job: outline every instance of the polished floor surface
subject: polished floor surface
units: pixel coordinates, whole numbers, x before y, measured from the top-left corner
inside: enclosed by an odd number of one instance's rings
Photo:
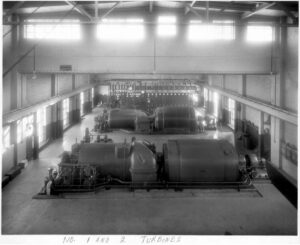
[[[94,124],[94,116],[100,111],[99,107],[92,114],[85,116],[81,124],[75,125],[66,131],[63,138],[53,142],[41,152],[38,159],[30,162],[26,169],[2,190],[2,234],[154,234],[168,234],[221,235],[227,234],[240,235],[297,235],[297,209],[270,183],[264,183],[256,184],[257,193],[250,193],[231,191],[203,190],[185,190],[181,192],[169,191],[141,191],[130,192],[126,190],[115,190],[101,191],[97,193],[81,195],[66,195],[64,199],[50,199],[38,200],[32,198],[41,188],[49,166],[55,166],[59,161],[59,155],[65,150],[70,150],[73,143],[82,139],[86,127],[93,128]],[[138,139],[146,139],[156,144],[158,152],[160,151],[163,143],[169,138],[226,138],[233,143],[233,136],[231,132],[221,132],[209,131],[204,134],[190,135],[143,135],[139,134],[133,135]],[[123,142],[125,138],[129,143],[133,134],[123,131],[119,131],[107,134],[116,142]]]

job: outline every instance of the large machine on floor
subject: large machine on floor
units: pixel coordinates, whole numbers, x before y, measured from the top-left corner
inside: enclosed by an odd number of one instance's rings
[[[157,108],[154,112],[154,127],[156,131],[168,133],[195,133],[197,130],[197,126],[196,113],[194,108],[189,106],[166,106]]]
[[[50,169],[41,194],[46,194],[51,195],[66,192],[72,192],[95,191],[102,188],[123,187],[132,189],[141,188],[149,190],[154,188],[157,189],[172,188],[176,189],[189,188],[214,187],[222,188],[225,187],[233,187],[238,188],[249,187],[255,170],[255,161],[246,161],[245,157],[238,156],[237,152],[231,144],[224,140],[192,139],[184,139],[168,140],[163,146],[163,152],[156,152],[156,146],[146,141],[136,141],[133,136],[132,142],[116,143],[77,143],[72,146],[72,151],[63,153],[62,158],[57,170]]]
[[[148,115],[143,111],[135,109],[115,108],[117,109],[104,110],[103,115],[98,115],[95,119],[95,131],[106,132],[110,130],[119,129],[131,130],[132,131],[144,133],[185,133],[194,133],[201,132],[205,129],[216,129],[216,119],[214,116],[207,114],[205,108],[195,108],[191,106],[162,106],[164,107],[159,107],[154,111],[153,115]]]

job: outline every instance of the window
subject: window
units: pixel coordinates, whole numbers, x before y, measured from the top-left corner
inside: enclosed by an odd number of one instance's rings
[[[273,41],[273,28],[270,26],[260,26],[250,25],[248,26],[247,27],[247,35],[246,37],[247,41],[254,42],[269,42]]]
[[[84,92],[81,92],[80,95],[80,115],[81,117],[84,113]]]
[[[214,35],[215,39],[230,40],[234,40],[235,38],[235,30],[234,21],[230,20],[214,20],[213,23],[214,25],[212,26],[214,30]]]
[[[68,126],[69,122],[69,98],[68,98],[64,100],[63,101],[63,127],[64,129]]]
[[[92,107],[94,107],[94,88],[92,88],[91,91],[91,97],[92,103]]]
[[[2,137],[3,143],[3,149],[2,153],[5,152],[6,148],[8,148],[10,145],[10,126],[7,126],[3,127],[3,139]]]
[[[17,123],[17,143],[20,143],[22,139],[22,132],[23,132],[22,128],[23,128],[22,124],[22,120],[18,120]]]
[[[43,108],[38,110],[37,113],[37,127],[39,143],[40,144],[46,140],[46,132],[45,128],[46,124],[46,107]]]
[[[27,125],[28,118],[26,117],[25,116],[22,120],[22,140],[26,138],[27,127],[28,123]]]
[[[31,115],[27,117],[24,117],[22,121],[23,125],[23,132],[22,136],[24,140],[27,137],[32,136],[33,132],[33,115]]]
[[[58,19],[30,19],[26,20],[24,28],[24,37],[30,39],[52,39],[65,40],[63,39],[70,40],[80,40],[80,29],[79,20],[65,20],[61,21]]]
[[[204,88],[203,92],[204,104],[205,109],[206,108],[208,103],[208,89],[206,88]]]
[[[144,26],[143,23],[143,19],[135,19],[132,18],[128,19],[103,19],[102,23],[98,24],[97,29],[97,36],[100,40],[113,41],[111,40],[121,41],[119,40],[125,41],[129,41],[140,40],[144,38],[145,34]]]
[[[190,23],[188,30],[188,39],[191,40],[231,40],[235,39],[235,33],[234,22],[230,20],[224,20],[222,21],[216,20],[211,24],[204,24],[200,21],[191,20]]]
[[[219,106],[219,94],[217,92],[213,92],[213,100],[214,106],[213,115],[217,118],[218,118]]]
[[[235,101],[229,98],[228,99],[228,109],[230,113],[229,125],[233,130],[235,127]]]
[[[177,31],[176,28],[176,18],[173,16],[160,16],[158,19],[158,27],[157,32],[159,36],[167,36],[165,37],[175,36]]]

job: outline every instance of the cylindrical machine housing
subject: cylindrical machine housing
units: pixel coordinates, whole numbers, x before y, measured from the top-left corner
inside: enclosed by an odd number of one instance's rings
[[[130,146],[127,144],[103,143],[92,143],[88,144],[83,144],[80,149],[78,161],[79,164],[89,164],[96,167],[99,174],[104,177],[109,175],[116,178],[120,178],[121,180],[125,180],[129,181],[131,178],[129,170],[130,165],[129,150]]]
[[[195,132],[197,127],[196,115],[195,110],[193,107],[187,106],[167,106],[165,107],[160,107],[156,109],[154,113],[155,115],[155,128],[157,131],[172,132],[180,132],[184,133],[189,132]]]
[[[132,182],[155,182],[157,179],[157,167],[155,155],[146,145],[140,142],[135,142],[134,146],[131,147],[133,147],[131,157],[130,155],[131,162],[130,173],[131,171]]]
[[[185,139],[181,140],[169,140],[163,147],[164,160],[165,164],[165,169],[168,176],[168,180],[171,182],[234,182],[238,181],[240,176],[239,171],[239,158],[233,146],[228,141],[224,140],[193,139],[192,139]]]
[[[96,167],[98,177],[103,177],[110,176],[124,181],[141,182],[153,182],[157,180],[156,172],[157,168],[155,155],[147,145],[141,142],[135,142],[131,144],[99,143],[83,144],[80,149],[79,155],[78,164],[83,165],[90,165]]]
[[[113,109],[109,111],[108,120],[108,124],[110,128],[119,129],[129,129],[134,130],[135,128],[136,122],[136,118],[142,117],[145,118],[147,117],[146,113],[140,110],[130,109]]]

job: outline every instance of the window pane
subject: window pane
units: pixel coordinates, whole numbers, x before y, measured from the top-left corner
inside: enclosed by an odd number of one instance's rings
[[[177,32],[176,25],[176,18],[173,16],[160,16],[158,19],[158,27],[157,32],[159,36],[175,36]]]
[[[80,94],[80,115],[82,116],[84,112],[84,94],[82,91]]]
[[[213,95],[214,111],[213,112],[214,116],[218,118],[219,106],[219,94],[216,92],[214,92]]]
[[[145,34],[144,28],[143,21],[142,19],[104,19],[102,23],[100,23],[97,27],[97,37],[101,40],[132,41],[137,40],[141,40],[144,38]]]
[[[273,28],[270,26],[255,26],[249,25],[251,26],[247,26],[247,41],[256,42],[271,42],[273,39]]]
[[[188,39],[191,40],[231,40],[235,39],[235,31],[234,22],[230,20],[217,21],[213,21],[213,24],[202,24],[201,21],[197,21],[191,20],[188,29]]]
[[[5,152],[6,148],[8,148],[10,145],[10,126],[5,126],[7,127],[3,127],[3,137],[2,135],[3,139],[2,137],[3,150],[2,153]]]
[[[28,20],[24,23],[36,23],[40,22],[47,23],[54,23],[52,24],[25,24],[24,33],[24,37],[26,38],[49,39],[56,39],[61,40],[65,39],[70,40],[76,40],[80,39],[80,29],[79,20],[65,20],[60,22],[60,20],[56,19],[30,19],[32,20]],[[73,24],[68,24],[70,23],[75,23]]]
[[[63,99],[63,127],[65,128],[69,123],[69,99],[65,99],[64,101]]]
[[[229,127],[230,126],[233,130],[235,127],[235,101],[229,98],[228,99],[228,109],[230,113]]]
[[[22,128],[23,130],[22,120],[18,120],[17,123],[17,143],[20,143],[22,139]]]
[[[39,142],[40,143],[44,141],[45,141],[46,137],[45,138],[46,134],[45,130],[46,122],[46,107],[43,108],[38,110],[37,113],[37,130]]]

